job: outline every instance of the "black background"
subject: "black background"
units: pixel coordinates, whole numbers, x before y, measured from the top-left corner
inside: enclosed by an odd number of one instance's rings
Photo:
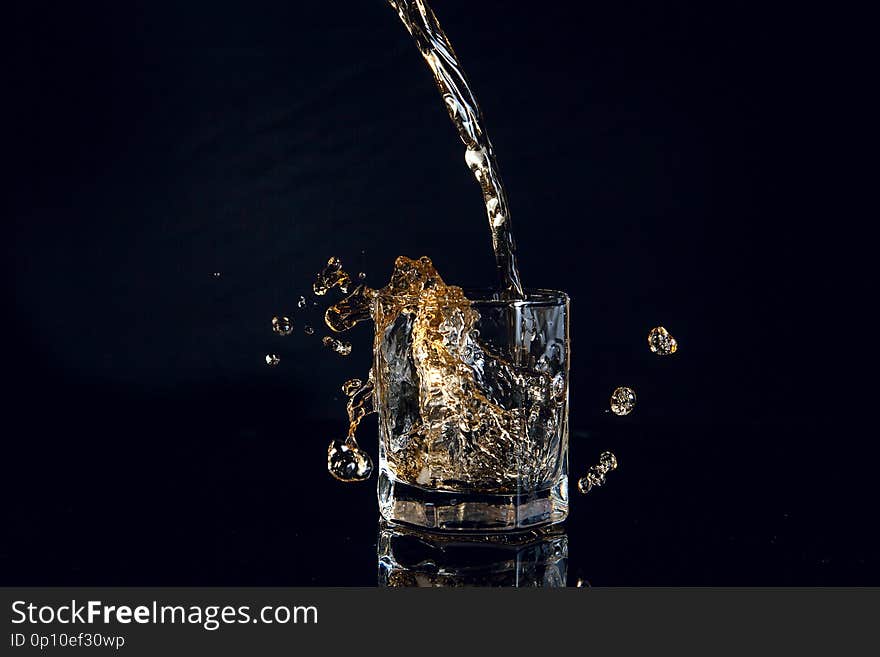
[[[297,311],[295,303],[330,254],[382,286],[396,255],[429,255],[448,282],[474,287],[495,281],[488,232],[478,192],[428,72],[394,13],[379,0],[330,3],[22,3],[8,13],[11,82],[4,257],[4,485],[0,579],[3,584],[159,585],[270,584],[372,585],[375,581],[376,504],[373,484],[341,485],[325,473],[326,445],[346,430],[339,383],[369,369],[369,328],[352,331],[353,355],[343,359],[321,348],[320,313]],[[844,426],[842,419],[871,398],[838,368],[853,347],[833,273],[846,263],[845,195],[840,192],[846,77],[837,15],[736,3],[527,3],[437,0],[434,8],[458,50],[481,102],[508,189],[525,285],[567,290],[572,299],[571,468],[575,479],[609,447],[622,464],[605,486],[586,497],[574,494],[569,522],[570,574],[600,585],[880,584],[871,466],[873,433]],[[673,358],[657,359],[646,349],[646,331],[661,323],[682,345]],[[606,414],[608,395],[617,384],[635,387],[641,401],[632,417]],[[283,312],[295,318],[295,335],[273,336],[269,319]],[[367,420],[362,441],[376,457],[376,423]],[[283,358],[277,369],[264,365],[269,351]]]

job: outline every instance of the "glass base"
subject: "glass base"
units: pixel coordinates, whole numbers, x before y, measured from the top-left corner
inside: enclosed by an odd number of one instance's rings
[[[569,509],[567,476],[561,477],[554,486],[528,493],[510,494],[492,494],[460,493],[422,488],[397,481],[384,469],[380,469],[378,487],[380,514],[388,521],[438,531],[483,532],[498,532],[532,528],[561,522],[567,518]]]

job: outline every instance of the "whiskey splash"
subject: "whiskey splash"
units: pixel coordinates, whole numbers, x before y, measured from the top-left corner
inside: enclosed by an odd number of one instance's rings
[[[348,293],[348,287],[351,283],[351,276],[342,269],[342,264],[339,258],[335,257],[331,257],[325,266],[319,273],[313,285],[313,291],[315,295],[323,296],[331,289],[338,286],[343,293]],[[304,301],[304,297],[300,298]]]
[[[358,445],[356,437],[357,427],[364,416],[374,412],[372,378],[365,384],[358,379],[352,379],[343,384],[342,388],[348,398],[347,403],[347,410],[349,421],[349,429],[345,441],[333,440],[328,447],[328,472],[337,479],[344,482],[357,482],[369,479],[373,470],[372,460],[368,453],[361,449]]]
[[[516,364],[507,356],[496,353],[481,339],[476,326],[480,316],[461,288],[446,284],[427,257],[416,260],[398,257],[388,285],[376,291],[363,285],[325,311],[325,324],[338,333],[370,318],[375,326],[374,365],[367,382],[358,388],[354,379],[342,386],[348,397],[349,431],[345,444],[357,449],[356,432],[360,420],[377,406],[388,410],[382,421],[394,425],[386,427],[385,463],[396,479],[419,487],[443,490],[515,491],[524,486],[539,486],[551,480],[560,468],[557,438],[566,413],[567,385],[561,372],[563,355],[557,344],[542,360],[528,366]]]
[[[567,431],[568,369],[568,299],[566,294],[544,290],[526,296],[519,278],[507,196],[480,108],[450,41],[425,0],[389,0],[429,67],[448,113],[465,147],[465,162],[480,185],[501,285],[486,296],[469,298],[461,288],[446,284],[428,258],[397,258],[388,285],[375,290],[365,285],[366,274],[349,275],[338,257],[329,258],[313,285],[313,294],[321,297],[336,289],[346,296],[326,309],[323,322],[336,335],[370,320],[374,327],[373,366],[366,380],[351,379],[343,384],[349,423],[347,435],[328,446],[328,469],[339,481],[364,481],[372,475],[373,461],[357,442],[358,426],[365,416],[378,412],[380,418],[379,506],[385,518],[430,528],[471,530],[521,528],[564,519],[568,511]],[[618,467],[615,455],[606,451],[577,484],[582,493],[605,484],[606,475]],[[674,355],[679,345],[664,327],[657,326],[647,335],[650,351],[660,356]],[[618,417],[630,414],[637,404],[634,390],[621,386],[613,391],[609,407]],[[342,356],[351,354],[351,343],[326,335],[322,345]],[[293,332],[293,322],[286,316],[273,317],[274,333],[285,336]],[[295,305],[300,310],[319,306],[301,295]],[[502,331],[502,337],[480,335],[489,326]],[[266,364],[277,367],[280,357],[268,353]],[[314,328],[304,322],[302,332],[314,336]]]

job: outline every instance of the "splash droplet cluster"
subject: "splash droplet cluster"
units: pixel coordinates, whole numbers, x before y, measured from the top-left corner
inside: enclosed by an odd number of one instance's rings
[[[617,459],[613,453],[609,451],[605,451],[600,454],[599,463],[590,467],[586,475],[578,480],[578,488],[581,493],[586,494],[594,487],[600,487],[606,483],[606,475],[618,467]]]
[[[338,257],[332,256],[328,261],[324,268],[319,272],[313,286],[313,291],[315,295],[322,296],[326,294],[329,290],[338,286],[343,293],[347,293],[352,281],[350,275],[342,269],[342,262]]]

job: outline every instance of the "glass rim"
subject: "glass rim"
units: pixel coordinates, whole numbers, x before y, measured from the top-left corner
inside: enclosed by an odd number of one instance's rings
[[[505,306],[522,307],[547,306],[559,306],[567,304],[570,300],[566,292],[542,288],[528,288],[524,290],[526,299],[509,299],[499,298],[499,293],[497,289],[487,288],[463,288],[466,297],[473,305],[486,306],[496,306],[501,307]]]
[[[524,290],[526,299],[507,299],[499,298],[499,293],[497,289],[489,288],[465,288],[461,290],[473,306],[488,307],[555,307],[568,305],[570,298],[568,294],[562,291],[540,288],[528,288]],[[374,302],[386,297],[381,292],[374,297]],[[403,297],[415,299],[418,297]]]

